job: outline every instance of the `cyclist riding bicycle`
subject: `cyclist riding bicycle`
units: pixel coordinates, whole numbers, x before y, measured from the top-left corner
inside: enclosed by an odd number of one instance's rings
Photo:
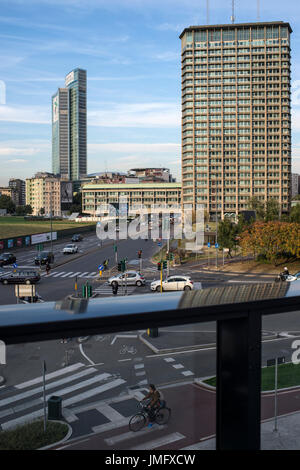
[[[154,384],[149,384],[149,393],[140,401],[142,402],[149,399],[150,401],[148,405],[147,406],[148,413],[149,415],[150,421],[154,420],[155,412],[157,409],[161,407],[161,394],[156,388]]]

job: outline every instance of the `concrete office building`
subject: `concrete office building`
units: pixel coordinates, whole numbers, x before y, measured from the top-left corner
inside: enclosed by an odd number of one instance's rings
[[[290,96],[290,35],[292,31],[289,23],[275,22],[193,26],[186,28],[180,36],[182,47],[182,204],[203,204],[213,218],[228,215],[236,216],[241,210],[247,209],[249,198],[255,196],[264,201],[275,197],[279,202],[283,213],[288,212],[291,198],[291,119]]]
[[[11,178],[9,181],[9,188],[13,189],[16,193],[16,202],[15,202],[17,206],[24,205],[25,205],[26,200],[25,195],[25,181],[20,179]]]
[[[83,212],[95,216],[99,210],[105,210],[109,204],[113,205],[117,208],[121,201],[122,197],[126,197],[129,210],[132,206],[138,206],[149,209],[154,205],[164,208],[179,205],[181,204],[181,183],[139,183],[127,184],[123,183],[121,184],[86,184],[82,186],[82,202]]]
[[[296,195],[300,194],[300,175],[298,174],[292,173],[292,197],[296,196]]]
[[[26,179],[26,204],[30,204],[33,210],[32,215],[40,215],[51,216],[61,216],[64,211],[68,211],[73,199],[72,186],[72,182],[68,181],[68,180],[46,172],[41,172],[36,174],[33,178]]]
[[[65,79],[65,88],[59,88],[57,92],[52,98],[52,170],[54,174],[58,174],[71,180],[77,182],[86,176],[87,170],[87,97],[86,99],[87,88],[86,71],[78,68],[70,72]]]

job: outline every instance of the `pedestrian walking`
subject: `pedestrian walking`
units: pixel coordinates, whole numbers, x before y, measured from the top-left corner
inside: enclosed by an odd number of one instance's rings
[[[48,261],[46,264],[46,274],[49,275],[51,268],[51,267]]]
[[[118,282],[114,281],[112,283],[112,291],[113,295],[117,295],[118,291]]]

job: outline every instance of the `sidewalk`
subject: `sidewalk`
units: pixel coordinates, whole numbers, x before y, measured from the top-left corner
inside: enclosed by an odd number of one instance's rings
[[[261,424],[261,450],[300,450],[300,412],[296,412],[285,416],[278,417],[277,427],[277,431],[274,431],[274,419],[268,420]],[[216,443],[215,438],[211,438],[194,445],[188,447],[187,450],[215,450]]]

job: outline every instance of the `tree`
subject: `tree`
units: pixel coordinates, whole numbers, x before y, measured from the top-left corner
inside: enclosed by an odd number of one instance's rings
[[[279,220],[280,216],[280,205],[277,199],[270,199],[266,202],[266,206],[265,221],[269,222],[267,221]]]
[[[256,216],[257,220],[264,220],[265,216],[265,207],[264,202],[257,197],[255,196],[254,196],[250,198],[248,202],[248,209],[252,210],[256,212]]]
[[[16,208],[15,204],[14,203],[10,197],[6,195],[1,195],[0,198],[0,209],[6,209],[8,213],[12,214],[13,213],[15,212]]]
[[[45,210],[43,206],[41,209],[40,207],[39,213],[40,215],[44,215],[45,214]]]
[[[237,244],[238,226],[235,224],[231,222],[229,218],[224,218],[224,220],[219,223],[218,228],[218,243],[221,248],[228,248],[229,250],[228,254],[231,258],[232,257],[231,252],[231,250],[235,248]]]
[[[300,223],[300,203],[291,208],[289,220],[291,221],[289,222]]]
[[[28,214],[32,214],[32,207],[29,205],[21,205],[16,207],[16,215],[20,216],[24,216]]]

